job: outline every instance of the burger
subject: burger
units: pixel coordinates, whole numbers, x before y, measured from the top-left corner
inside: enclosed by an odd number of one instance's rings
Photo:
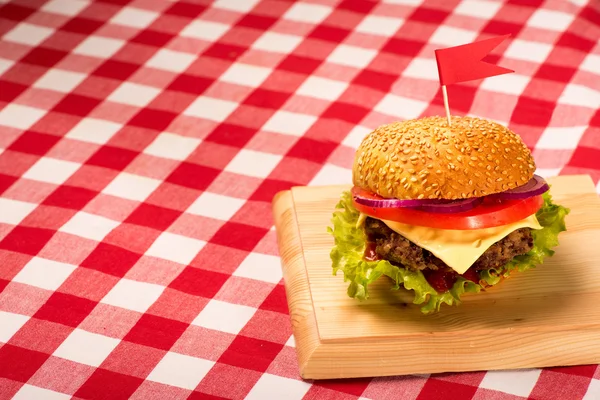
[[[329,230],[334,238],[334,246],[330,254],[334,275],[341,270],[348,285],[348,295],[359,300],[368,299],[368,285],[385,276],[393,282],[392,288],[412,291],[414,304],[420,305],[423,313],[438,312],[442,304],[459,305],[464,293],[478,293],[495,285],[517,272],[523,272],[543,263],[545,257],[553,256],[559,233],[566,230],[565,217],[570,210],[553,202],[547,182],[535,173],[536,165],[531,153],[520,137],[503,125],[484,119],[469,117],[452,117],[450,125],[445,117],[434,116],[383,125],[366,135],[357,150],[353,164],[351,189],[343,192],[334,212]]]

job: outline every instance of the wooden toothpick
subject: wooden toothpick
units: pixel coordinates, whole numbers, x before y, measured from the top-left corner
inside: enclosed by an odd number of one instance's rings
[[[448,97],[447,92],[446,85],[442,85],[442,89],[443,95],[444,104],[448,122],[448,125],[451,126],[451,117],[449,108]]]

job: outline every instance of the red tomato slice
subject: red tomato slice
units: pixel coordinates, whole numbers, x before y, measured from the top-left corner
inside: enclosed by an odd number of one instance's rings
[[[435,213],[422,211],[409,208],[396,208],[370,207],[353,202],[354,207],[359,211],[367,215],[380,219],[389,220],[412,225],[443,229],[459,230],[480,229],[505,225],[521,220],[537,212],[543,205],[543,197],[539,195],[519,200],[494,200],[485,198],[482,203],[470,210],[456,213]],[[353,192],[360,191],[361,196],[376,199],[381,197],[353,187]]]

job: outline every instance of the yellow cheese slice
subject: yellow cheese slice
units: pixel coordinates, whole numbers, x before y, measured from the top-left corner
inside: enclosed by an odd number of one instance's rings
[[[462,274],[493,244],[499,241],[515,230],[522,228],[543,229],[534,214],[522,220],[504,226],[472,230],[455,230],[437,229],[426,227],[409,225],[387,220],[381,220],[391,229],[421,247],[428,250],[444,262],[458,273]]]

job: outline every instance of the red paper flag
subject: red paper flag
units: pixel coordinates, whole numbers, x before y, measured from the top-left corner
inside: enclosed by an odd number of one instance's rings
[[[467,44],[449,48],[435,50],[439,76],[441,85],[449,85],[455,83],[479,79],[513,72],[515,71],[482,61],[484,57],[510,35],[505,35]]]

